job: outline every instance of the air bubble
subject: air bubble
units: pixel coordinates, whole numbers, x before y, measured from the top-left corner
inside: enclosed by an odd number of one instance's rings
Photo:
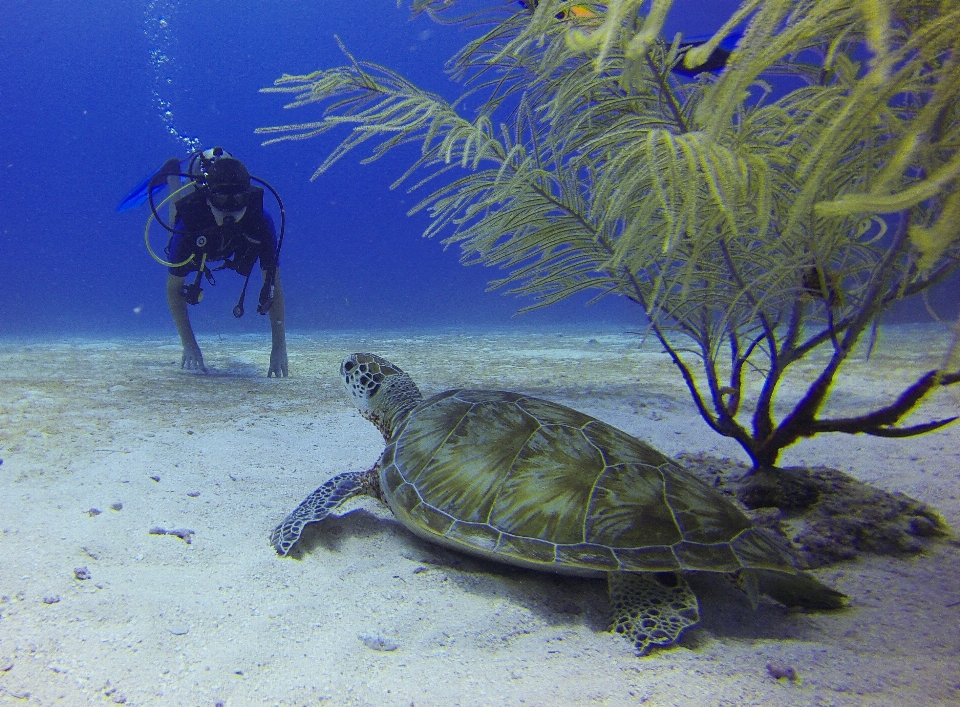
[[[176,71],[174,67],[174,58],[167,54],[175,39],[173,27],[175,23],[178,9],[178,0],[149,0],[146,5],[144,16],[144,30],[150,47],[149,54],[154,76],[153,104],[167,132],[189,153],[201,148],[201,141],[196,137],[186,136],[177,129],[173,107],[170,98],[174,95]]]

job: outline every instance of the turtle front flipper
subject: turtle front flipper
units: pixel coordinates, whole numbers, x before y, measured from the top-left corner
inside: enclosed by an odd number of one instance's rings
[[[349,472],[340,474],[327,481],[311,494],[275,528],[271,536],[271,543],[279,555],[286,556],[298,541],[304,528],[308,524],[323,520],[336,508],[348,499],[361,494],[379,496],[379,481],[376,468],[365,472]]]
[[[612,572],[608,576],[608,587],[612,610],[611,630],[623,635],[633,642],[640,656],[647,654],[652,648],[669,646],[677,641],[684,630],[700,621],[698,600],[684,578],[678,574],[668,573],[653,574],[648,573]]]

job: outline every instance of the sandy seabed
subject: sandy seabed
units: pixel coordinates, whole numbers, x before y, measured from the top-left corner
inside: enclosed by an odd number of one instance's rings
[[[737,444],[713,434],[697,415],[676,371],[658,347],[629,333],[517,329],[495,332],[293,334],[289,338],[291,379],[267,379],[268,334],[200,338],[210,375],[182,373],[175,338],[0,341],[0,704],[24,705],[419,705],[960,705],[960,546],[943,541],[913,559],[870,556],[818,570],[818,577],[852,597],[849,610],[818,613],[790,612],[767,600],[754,612],[743,596],[720,578],[696,578],[703,620],[677,647],[638,659],[626,640],[606,632],[608,607],[605,582],[539,574],[459,556],[412,537],[373,499],[360,500],[336,517],[307,529],[298,558],[279,558],[267,542],[271,529],[330,475],[372,467],[384,445],[378,432],[349,405],[336,374],[344,354],[368,350],[386,356],[413,375],[426,395],[463,386],[517,390],[565,403],[622,428],[674,456],[686,452],[745,459]],[[832,466],[886,490],[903,492],[937,508],[952,527],[960,527],[960,423],[929,435],[902,440],[832,435],[805,441],[786,451],[782,464]],[[904,327],[887,329],[868,364],[859,359],[846,369],[829,406],[834,414],[854,414],[889,402],[921,373],[938,366],[947,341],[941,329]],[[910,421],[947,417],[958,410],[958,392],[938,391]],[[773,678],[768,663],[794,669],[799,679]]]

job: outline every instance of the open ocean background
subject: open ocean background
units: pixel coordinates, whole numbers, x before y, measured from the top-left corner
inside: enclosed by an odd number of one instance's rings
[[[281,257],[289,329],[500,327],[511,324],[637,327],[643,319],[638,307],[612,297],[586,308],[589,295],[514,320],[512,315],[527,302],[485,288],[501,272],[459,264],[459,251],[420,237],[429,217],[405,212],[429,191],[389,190],[415,153],[412,148],[365,167],[358,162],[368,152],[355,152],[313,183],[308,178],[346,133],[264,147],[254,128],[319,119],[317,107],[283,110],[288,95],[259,94],[283,73],[301,74],[346,63],[333,37],[336,33],[356,58],[383,64],[423,87],[453,100],[462,91],[444,72],[444,63],[479,30],[436,24],[425,16],[411,21],[409,10],[389,0],[332,3],[315,0],[154,0],[145,3],[126,0],[3,0],[0,13],[0,334],[130,334],[165,331],[176,337],[164,300],[165,269],[150,258],[142,243],[147,206],[119,214],[114,211],[123,195],[171,156],[185,157],[185,146],[167,131],[158,102],[168,103],[177,130],[209,147],[222,145],[280,192],[287,210],[287,229]],[[225,271],[190,313],[198,334],[270,330],[254,308],[260,280],[252,282],[246,316],[236,321],[230,314],[243,282],[239,276]],[[675,6],[666,30],[694,36],[713,31],[737,4],[731,0],[684,0]],[[956,306],[955,279],[945,293],[945,316]],[[153,247],[161,253],[167,234],[154,225]],[[158,66],[158,52],[170,60]]]

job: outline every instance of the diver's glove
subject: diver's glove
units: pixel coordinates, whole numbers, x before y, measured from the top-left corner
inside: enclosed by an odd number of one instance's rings
[[[273,303],[274,297],[274,279],[272,273],[266,280],[260,292],[257,310],[259,314],[264,315],[268,313]]]

